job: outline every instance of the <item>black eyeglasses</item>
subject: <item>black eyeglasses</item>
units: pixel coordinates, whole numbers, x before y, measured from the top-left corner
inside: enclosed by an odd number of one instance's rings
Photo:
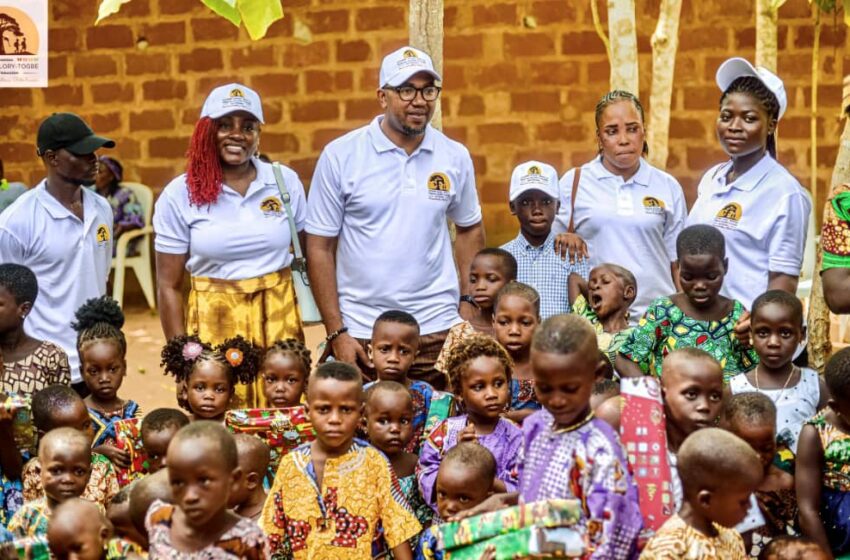
[[[386,87],[384,89],[395,91],[401,100],[406,101],[413,101],[418,93],[421,93],[424,100],[428,102],[434,101],[439,97],[442,87],[432,85],[421,88],[417,88],[412,86]]]

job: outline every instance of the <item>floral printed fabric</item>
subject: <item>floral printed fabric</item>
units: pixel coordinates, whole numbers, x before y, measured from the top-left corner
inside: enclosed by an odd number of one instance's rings
[[[714,524],[718,535],[714,537],[707,536],[688,525],[678,515],[674,515],[663,524],[656,535],[649,541],[640,556],[640,560],[744,560],[748,557],[745,552],[743,538],[733,529],[727,528]]]
[[[85,491],[81,497],[101,505],[102,507],[107,508],[111,499],[120,491],[118,480],[112,463],[104,456],[98,453],[92,453],[92,471],[90,479]],[[41,468],[38,458],[33,458],[24,467],[22,476],[23,484],[23,493],[25,502],[30,502],[43,497],[43,489],[41,481]]]

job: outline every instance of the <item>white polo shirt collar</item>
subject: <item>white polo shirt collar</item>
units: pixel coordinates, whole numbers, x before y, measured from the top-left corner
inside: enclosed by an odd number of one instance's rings
[[[650,183],[651,169],[647,162],[641,157],[638,171],[627,181],[620,176],[612,172],[605,167],[602,162],[602,156],[599,156],[590,163],[590,170],[598,180],[611,179],[619,180],[624,184],[636,184],[645,187],[649,187]]]
[[[733,188],[742,191],[751,191],[757,187],[768,175],[773,168],[778,164],[769,154],[765,153],[763,157],[752,167],[746,172],[731,183],[726,183],[726,178],[729,171],[732,166],[732,161],[723,164],[716,169],[712,178],[717,187],[714,193],[723,192],[727,192]]]
[[[368,134],[373,146],[378,153],[382,153],[397,150],[404,150],[390,140],[381,128],[381,123],[384,117],[382,114],[373,119],[368,128]],[[410,155],[411,157],[420,151],[424,151],[433,152],[435,147],[435,140],[433,130],[429,123],[426,127],[423,140],[414,152]]]
[[[57,199],[47,191],[47,183],[44,179],[36,188],[36,196],[38,201],[53,219],[73,219],[79,221],[79,217],[74,214],[68,209]],[[85,230],[87,231],[94,221],[95,211],[96,208],[94,199],[92,197],[96,195],[87,189],[81,189],[81,198],[83,205],[83,209]]]

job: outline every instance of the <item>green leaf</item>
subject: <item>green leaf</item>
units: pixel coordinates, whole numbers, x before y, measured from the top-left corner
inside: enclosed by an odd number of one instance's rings
[[[131,0],[102,0],[99,7],[98,14],[95,24],[96,25],[102,20],[107,17],[118,12],[122,5],[130,1]]]
[[[242,17],[243,22],[252,40],[258,40],[264,37],[269,27],[276,21],[283,17],[283,12],[280,0],[238,0],[238,10]]]
[[[236,0],[201,0],[204,5],[205,5],[217,14],[223,17],[238,27],[241,22],[241,17],[236,5]]]

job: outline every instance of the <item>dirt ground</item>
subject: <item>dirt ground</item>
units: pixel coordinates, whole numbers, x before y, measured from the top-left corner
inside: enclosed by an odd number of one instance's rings
[[[158,315],[145,307],[131,306],[124,309],[126,319],[124,331],[127,338],[128,348],[127,362],[128,366],[127,376],[119,393],[122,398],[136,400],[144,411],[149,411],[159,407],[176,407],[174,384],[171,377],[165,376],[160,365],[160,354],[164,341]],[[325,336],[323,326],[307,327],[305,334],[308,347],[314,351]]]

